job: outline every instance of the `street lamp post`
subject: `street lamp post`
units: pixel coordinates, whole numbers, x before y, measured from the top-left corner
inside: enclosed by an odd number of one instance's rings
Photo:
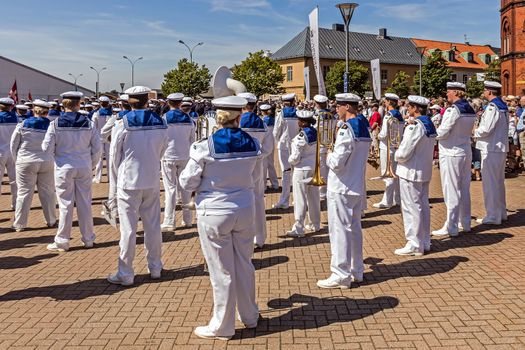
[[[346,61],[344,80],[344,92],[347,93],[348,91],[349,62],[349,25],[355,10],[359,5],[356,3],[343,3],[335,5],[340,10],[345,26],[346,42],[345,63]]]
[[[82,76],[84,75],[82,73],[78,75],[76,75],[76,76],[71,73],[68,73],[69,76],[73,77],[74,81],[75,89],[75,91],[78,91],[77,82],[78,79]]]
[[[98,99],[99,95],[99,82],[100,72],[101,72],[107,69],[107,67],[104,67],[99,70],[96,69],[92,66],[89,68],[95,71],[97,75],[96,88],[96,96]]]
[[[424,54],[426,47],[420,46],[422,47],[416,47],[416,49],[420,56],[419,69],[419,86],[420,84],[419,91],[421,97],[422,95],[422,88],[423,84],[422,79],[422,66]]]
[[[190,62],[193,63],[193,52],[195,48],[204,44],[204,42],[200,42],[197,44],[192,47],[194,48],[191,48],[182,40],[177,41],[185,46],[186,46],[189,51],[190,55]]]
[[[133,61],[126,56],[123,56],[123,58],[129,61],[131,65],[131,74],[132,72],[131,79],[131,86],[134,86],[134,66],[136,62],[143,59],[143,57],[140,57]]]

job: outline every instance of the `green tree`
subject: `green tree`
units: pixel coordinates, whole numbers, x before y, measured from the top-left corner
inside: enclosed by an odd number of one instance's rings
[[[272,60],[271,58],[265,55],[263,50],[253,53],[249,53],[248,57],[238,65],[235,65],[232,70],[232,78],[241,82],[246,86],[247,90],[257,96],[261,96],[265,94],[279,94],[285,90],[280,86],[283,83],[285,76],[279,64]]]
[[[356,94],[362,96],[364,95],[366,91],[370,90],[370,85],[368,79],[368,68],[354,61],[349,61],[349,68],[348,91]],[[334,98],[335,94],[344,92],[344,75],[346,66],[344,61],[339,61],[332,65],[327,75],[325,83],[328,97]]]
[[[426,62],[422,69],[422,80],[423,82],[422,95],[428,98],[433,98],[446,95],[446,84],[450,79],[452,71],[448,66],[447,62],[443,57],[440,51],[436,51],[430,56],[426,56]],[[412,89],[419,94],[420,87],[419,78],[419,69],[415,76],[415,84]]]
[[[484,86],[483,81],[478,81],[477,76],[478,75],[473,75],[471,79],[467,81],[466,88],[466,92],[468,97],[471,98],[478,98],[482,95],[484,88]]]
[[[170,93],[177,92],[183,93],[184,95],[194,97],[208,90],[211,78],[211,75],[208,68],[204,65],[200,66],[194,62],[189,62],[186,58],[182,58],[178,63],[176,68],[164,74],[164,81],[161,86],[162,91],[165,96],[169,95]]]
[[[484,71],[485,75],[485,80],[501,82],[501,61],[499,60],[493,60],[487,67]]]
[[[399,71],[396,75],[390,86],[386,91],[387,92],[393,93],[397,94],[400,98],[404,99],[410,94],[410,90],[409,81],[410,77],[407,73],[403,71]]]

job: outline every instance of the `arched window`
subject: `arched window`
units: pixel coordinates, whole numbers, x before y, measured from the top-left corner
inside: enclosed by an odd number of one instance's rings
[[[510,38],[511,40],[511,32],[509,23],[507,18],[505,18],[504,17],[501,34],[502,32],[502,51],[504,55],[509,53],[511,50],[511,46],[510,48],[511,43]]]
[[[504,71],[506,72],[503,72],[503,86],[505,90],[505,94],[509,94],[511,93],[510,88],[510,75],[508,71]]]

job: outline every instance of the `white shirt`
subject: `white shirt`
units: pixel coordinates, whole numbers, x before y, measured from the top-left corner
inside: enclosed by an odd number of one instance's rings
[[[291,143],[291,150],[290,155],[288,161],[295,169],[300,170],[314,170],[316,162],[317,142],[308,143],[308,138],[304,131],[300,131],[298,135],[294,137]]]
[[[42,150],[42,143],[45,137],[47,130],[43,130],[30,128],[24,128],[23,123],[19,123],[15,129],[11,139],[11,152],[16,163],[25,163],[40,162],[53,161],[53,157],[51,154],[47,153]]]
[[[162,160],[185,160],[189,159],[189,154],[191,145],[195,140],[196,133],[194,122],[188,123],[172,123],[168,124],[167,134],[168,140],[168,144]],[[163,116],[164,120],[165,116]]]
[[[298,117],[292,117],[284,118],[283,111],[280,111],[276,117],[275,123],[273,131],[273,135],[277,143],[277,149],[290,149],[291,145],[291,140],[298,134],[300,129],[298,125]]]
[[[0,123],[0,157],[9,157],[11,156],[10,145],[11,137],[17,125],[16,121],[15,123]]]
[[[473,127],[476,120],[476,114],[461,114],[457,106],[454,105],[446,109],[440,125],[437,129],[437,135],[436,139],[439,140],[439,151],[440,155],[453,156],[464,156],[471,153],[471,136]]]
[[[508,110],[501,110],[492,102],[489,104],[481,117],[479,125],[474,131],[474,137],[477,138],[476,147],[478,149],[483,153],[492,152],[497,152],[506,153],[508,150],[508,130],[509,126],[508,121]]]
[[[387,144],[387,140],[389,133],[389,123],[390,119],[394,119],[394,123],[397,122],[396,124],[391,124],[393,125],[397,125],[398,130],[399,138],[402,139],[402,137],[404,129],[404,121],[402,122],[398,120],[390,114],[389,110],[384,118],[381,128],[381,129],[378,135],[378,139],[380,140],[380,149],[382,149],[387,150],[388,148]],[[395,150],[394,146],[393,148],[392,146],[391,150]]]
[[[427,182],[431,180],[432,174],[432,170],[433,154],[435,138],[426,136],[425,132],[425,128],[422,122],[416,119],[414,124],[408,125],[405,129],[402,141],[398,149],[395,154],[395,158],[397,162],[396,175],[404,179],[415,182]]]

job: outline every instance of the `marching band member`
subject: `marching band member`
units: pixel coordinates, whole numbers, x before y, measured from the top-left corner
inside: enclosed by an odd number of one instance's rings
[[[106,96],[101,96],[99,99],[101,106],[92,116],[92,120],[96,128],[100,133],[108,118],[109,119],[113,114],[110,104],[110,99]],[[103,141],[103,152],[97,164],[95,171],[95,175],[93,179],[93,183],[100,183],[102,175],[103,162],[103,158],[106,157],[106,168],[109,169],[109,142]]]
[[[319,187],[310,185],[305,182],[313,177],[316,165],[317,137],[317,131],[313,126],[316,122],[314,116],[314,112],[304,110],[297,112],[298,122],[301,132],[291,140],[291,153],[288,160],[293,167],[293,183],[294,213],[295,221],[291,230],[286,233],[287,236],[294,237],[304,237],[305,233],[305,229],[309,231],[316,232],[320,230],[320,208]],[[310,223],[305,226],[307,212]]]
[[[190,160],[180,176],[181,186],[188,191],[196,191],[195,200],[198,218],[198,230],[202,248],[209,270],[214,299],[213,315],[208,325],[195,328],[194,333],[200,338],[229,339],[235,334],[235,325],[236,305],[240,320],[249,328],[256,328],[259,315],[255,294],[255,271],[251,259],[253,252],[253,224],[255,216],[254,172],[261,153],[258,140],[239,128],[242,108],[247,104],[247,100],[238,96],[228,96],[211,101],[217,108],[217,122],[220,128],[207,139],[194,143],[190,151]]]
[[[317,118],[334,118],[331,112],[327,107],[328,101],[328,97],[321,95],[315,95],[314,98],[316,113]],[[328,168],[326,164],[327,151],[327,147],[321,144],[320,149],[320,173],[323,179],[327,179],[328,173]],[[319,189],[320,197],[321,200],[326,200],[326,195],[327,187],[322,185]]]
[[[120,253],[118,261],[118,271],[107,278],[110,283],[128,286],[134,284],[134,273],[133,262],[135,255],[137,227],[140,217],[142,221],[144,230],[144,241],[149,273],[152,279],[160,279],[162,266],[161,255],[162,236],[160,225],[160,194],[159,169],[162,157],[168,144],[167,127],[165,120],[147,108],[149,88],[142,86],[135,86],[126,90],[132,111],[122,117],[122,127],[116,127],[111,152],[111,166],[118,170],[117,181],[117,202],[120,225]]]
[[[490,102],[482,116],[479,125],[474,131],[474,137],[477,138],[476,148],[480,150],[481,154],[481,170],[483,181],[483,193],[486,216],[481,219],[477,219],[477,223],[499,225],[503,221],[507,220],[505,186],[504,182],[505,178],[505,170],[506,154],[508,150],[508,107],[500,97],[502,87],[500,83],[489,81],[484,82],[485,89],[483,95]]]
[[[195,121],[197,120],[199,116],[198,113],[193,110],[192,109],[194,102],[192,98],[188,96],[184,96],[182,100],[181,108],[183,112],[187,114]]]
[[[367,197],[366,182],[366,167],[367,169],[366,165],[363,169],[363,175],[362,179],[363,187],[363,191],[361,207],[361,217],[364,218],[365,216],[365,211],[368,207]],[[364,114],[360,113],[356,116],[360,121],[366,128],[368,131],[369,135],[369,137],[371,132],[371,128],[369,122],[367,118]],[[369,152],[375,152],[375,150],[370,148],[372,140],[370,137],[370,139],[370,143],[368,144],[368,148]],[[361,139],[357,141],[360,141],[362,145],[362,143]]]
[[[180,108],[184,95],[181,93],[172,93],[167,98],[170,109],[163,117],[168,125],[167,136],[168,134],[168,145],[166,150],[162,159],[162,177],[165,193],[165,202],[164,221],[161,226],[162,232],[173,232],[176,226],[175,219],[175,215],[177,191],[181,191],[183,218],[182,227],[192,227],[192,212],[187,207],[191,197],[191,193],[180,188],[178,179],[182,171],[188,162],[190,149],[191,144],[195,141],[195,127],[191,117]]]
[[[60,109],[60,107],[56,101],[52,101],[51,103],[50,101],[51,107],[49,110],[47,118],[52,122],[53,121],[61,114]]]
[[[16,176],[18,189],[15,216],[13,227],[17,232],[23,231],[26,227],[33,197],[35,186],[36,185],[38,189],[38,193],[45,219],[48,227],[53,227],[56,223],[55,205],[54,164],[52,155],[42,151],[42,142],[50,123],[49,119],[46,117],[51,104],[41,100],[34,100],[34,117],[30,117],[18,124],[11,138],[11,152],[16,164]]]
[[[430,206],[428,197],[430,180],[432,176],[432,166],[434,143],[436,132],[434,125],[426,112],[429,101],[426,97],[410,95],[408,101],[409,125],[405,128],[403,138],[399,147],[395,154],[395,159],[397,163],[396,175],[400,178],[400,187],[401,207],[407,243],[405,247],[395,250],[395,254],[400,255],[420,256],[426,251],[430,251]]]
[[[18,118],[19,122],[21,122],[31,116],[29,115],[28,114],[29,108],[27,105],[23,104],[19,104],[15,106],[17,118]]]
[[[99,133],[90,120],[79,112],[81,99],[83,95],[81,92],[73,91],[61,94],[63,105],[66,111],[49,125],[42,144],[42,150],[54,156],[55,168],[55,185],[59,208],[59,223],[57,233],[53,243],[48,245],[47,249],[53,251],[68,251],[72,225],[73,210],[76,203],[78,219],[83,244],[85,248],[92,248],[95,238],[91,206],[92,196],[91,173],[101,154],[101,142]]]
[[[3,178],[6,169],[9,181],[11,194],[11,208],[15,209],[17,198],[16,170],[12,154],[11,155],[10,144],[11,137],[17,125],[18,121],[16,114],[12,109],[15,103],[11,98],[0,98],[0,176],[0,183]]]
[[[288,161],[290,153],[291,142],[292,138],[298,134],[299,130],[295,106],[295,93],[291,93],[282,96],[281,98],[284,106],[283,110],[276,115],[275,126],[273,132],[274,137],[277,142],[277,147],[279,160],[282,173],[282,192],[279,201],[272,208],[289,209],[289,203],[291,179],[291,166]]]
[[[367,125],[363,120],[358,118],[358,105],[360,97],[352,93],[336,94],[337,113],[343,123],[339,129],[332,152],[327,154],[327,164],[329,171],[327,185],[327,203],[331,256],[331,276],[327,279],[318,281],[316,285],[322,288],[336,288],[345,289],[350,287],[352,281],[362,281],[364,269],[362,246],[363,242],[361,223],[364,169],[366,165],[371,140]]]
[[[385,99],[387,106],[387,111],[382,124],[381,129],[378,135],[379,142],[381,173],[384,174],[387,172],[388,146],[387,144],[390,131],[389,129],[389,121],[394,117],[398,122],[395,124],[398,128],[397,134],[402,136],[405,122],[397,108],[399,98],[396,94],[390,93],[385,93]],[[399,178],[382,178],[386,186],[382,200],[378,203],[373,204],[373,208],[389,208],[400,204],[399,183]],[[397,148],[390,146],[390,159],[392,163],[392,169],[394,173],[397,166],[397,162],[395,162],[394,155]]]
[[[271,152],[268,156],[264,158],[264,166],[263,177],[266,185],[266,179],[269,179],[272,188],[275,190],[279,189],[279,184],[274,162],[276,157],[274,156],[275,150],[275,143]],[[275,123],[275,117],[274,113],[276,108],[268,104],[264,104],[259,107],[263,115],[263,120],[269,132],[273,135],[273,131]]]
[[[476,113],[466,99],[466,85],[458,82],[447,82],[447,98],[451,107],[447,108],[437,129],[437,139],[439,143],[439,160],[442,190],[447,211],[446,221],[440,230],[433,231],[432,235],[439,236],[448,235],[457,237],[460,227],[466,232],[470,232],[471,210],[470,189],[472,156],[470,139],[476,118]]]

